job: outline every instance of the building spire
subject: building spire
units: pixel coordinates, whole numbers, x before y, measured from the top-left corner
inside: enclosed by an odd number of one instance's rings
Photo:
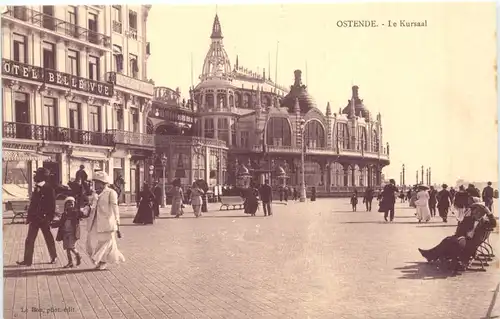
[[[214,20],[212,29],[212,33],[210,37],[212,39],[223,39],[220,22],[219,21],[218,14],[216,13]]]
[[[329,102],[327,102],[326,111],[326,116],[331,116],[331,107]]]

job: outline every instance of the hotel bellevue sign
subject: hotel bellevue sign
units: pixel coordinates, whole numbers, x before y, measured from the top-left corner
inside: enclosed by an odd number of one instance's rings
[[[113,97],[113,86],[107,83],[100,82],[75,76],[65,73],[29,65],[6,59],[2,59],[2,74],[15,77],[67,88],[105,97]]]

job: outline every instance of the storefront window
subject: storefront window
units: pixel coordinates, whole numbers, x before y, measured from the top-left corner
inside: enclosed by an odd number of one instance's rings
[[[1,164],[3,164],[2,174],[3,200],[16,199],[25,199],[29,198],[29,188],[31,184],[30,178],[28,172],[30,172],[31,162],[23,161],[5,161]]]

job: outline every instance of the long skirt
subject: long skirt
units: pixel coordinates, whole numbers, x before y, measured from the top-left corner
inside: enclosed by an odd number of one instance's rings
[[[88,235],[87,240],[87,252],[88,254],[96,265],[102,262],[111,264],[123,262],[126,260],[119,250],[117,245],[117,241],[116,232],[104,232],[98,233],[95,227],[93,227]]]
[[[199,205],[192,205],[193,210],[196,217],[199,217],[201,214],[201,204]]]
[[[429,208],[426,204],[425,206],[417,206],[416,209],[416,216],[419,221],[423,221],[422,220],[426,222],[430,220],[431,217]]]
[[[180,199],[174,199],[172,203],[171,210],[171,215],[181,215],[183,214],[182,205],[182,200]]]

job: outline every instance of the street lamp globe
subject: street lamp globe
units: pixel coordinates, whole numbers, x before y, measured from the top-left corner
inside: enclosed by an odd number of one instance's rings
[[[155,113],[155,116],[158,117],[159,117],[159,110],[157,109]]]
[[[304,120],[306,119],[301,119],[299,123],[300,125],[301,130],[303,130],[305,126],[306,121]]]

